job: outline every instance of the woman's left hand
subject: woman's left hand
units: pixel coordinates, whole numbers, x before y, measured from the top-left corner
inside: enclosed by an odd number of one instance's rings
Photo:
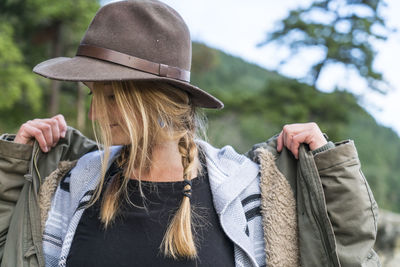
[[[316,123],[312,122],[311,123],[307,123],[289,124],[284,126],[283,129],[278,137],[277,144],[277,148],[278,152],[282,152],[283,146],[285,146],[292,152],[296,159],[298,159],[298,153],[300,144],[304,143],[308,144],[311,150],[318,149],[328,143],[324,136],[319,127]]]

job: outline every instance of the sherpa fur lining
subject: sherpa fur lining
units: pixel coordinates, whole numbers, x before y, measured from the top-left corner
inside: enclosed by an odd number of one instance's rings
[[[261,191],[261,212],[263,220],[264,237],[265,243],[266,260],[269,267],[295,267],[300,266],[299,256],[298,233],[296,203],[291,187],[287,180],[278,169],[275,163],[275,159],[272,153],[260,147],[256,152],[260,163],[261,173],[261,179],[260,183]]]
[[[54,171],[47,177],[45,179],[44,183],[41,185],[39,195],[39,203],[41,219],[41,228],[43,232],[48,215],[51,205],[52,198],[62,177],[64,177],[68,172],[70,170],[77,164],[77,160],[73,161],[63,161],[59,163],[58,168]]]

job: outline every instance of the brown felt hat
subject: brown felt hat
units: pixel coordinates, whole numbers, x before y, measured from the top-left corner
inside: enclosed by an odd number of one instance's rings
[[[64,57],[54,58],[43,62],[34,67],[33,72],[48,78],[67,81],[80,81],[84,82],[91,81],[133,80],[166,82],[188,92],[194,105],[201,107],[221,109],[224,103],[203,90],[190,84],[191,48],[191,40],[188,28],[180,15],[173,9],[160,1],[152,0],[129,0],[111,3],[100,8],[93,19],[81,41],[74,58]]]

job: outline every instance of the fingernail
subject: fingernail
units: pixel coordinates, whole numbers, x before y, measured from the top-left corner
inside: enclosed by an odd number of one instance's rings
[[[46,147],[42,150],[46,153],[48,152],[48,148]]]

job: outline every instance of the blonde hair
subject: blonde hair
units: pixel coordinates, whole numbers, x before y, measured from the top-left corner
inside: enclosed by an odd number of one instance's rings
[[[178,141],[178,147],[182,158],[183,174],[183,179],[190,180],[193,172],[200,165],[196,163],[198,150],[194,140],[198,134],[197,130],[201,130],[204,136],[204,125],[195,107],[190,103],[190,99],[187,93],[168,84],[145,81],[141,82],[125,81],[111,81],[114,96],[108,96],[104,94],[103,83],[95,83],[93,90],[92,110],[96,115],[96,121],[97,127],[93,124],[97,143],[102,144],[104,149],[104,155],[102,161],[101,179],[96,189],[90,204],[97,202],[104,187],[105,189],[101,205],[100,218],[106,228],[113,222],[118,212],[123,199],[131,203],[128,196],[127,187],[131,174],[135,173],[139,182],[140,194],[144,197],[140,182],[142,174],[150,172],[153,149],[157,143],[167,140],[173,140]],[[165,256],[175,258],[194,258],[198,256],[192,229],[192,211],[189,197],[183,196],[180,206],[170,222],[160,247]],[[121,153],[123,172],[118,180],[115,176],[105,187],[106,172],[110,155],[109,148],[112,144],[109,108],[117,109],[119,119],[118,123],[121,127],[124,135],[128,136],[131,144],[129,148]],[[190,185],[186,184],[184,189],[189,191]]]

